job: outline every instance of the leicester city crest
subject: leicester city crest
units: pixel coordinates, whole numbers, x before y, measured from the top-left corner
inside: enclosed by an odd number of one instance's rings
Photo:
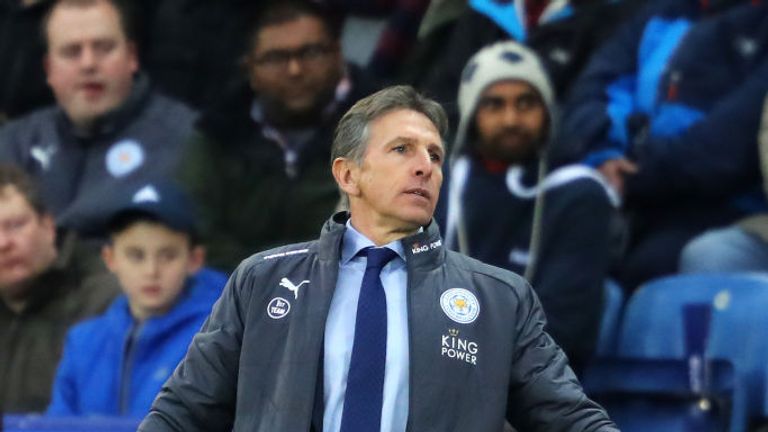
[[[479,314],[480,305],[475,295],[467,289],[461,288],[451,288],[444,292],[440,298],[440,304],[442,309],[449,318],[454,321],[461,324],[473,323]]]
[[[144,150],[140,144],[133,140],[123,140],[114,144],[107,152],[105,161],[107,170],[113,177],[122,177],[136,170],[144,163],[145,155]]]

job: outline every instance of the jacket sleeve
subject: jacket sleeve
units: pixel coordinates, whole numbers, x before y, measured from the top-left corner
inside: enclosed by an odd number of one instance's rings
[[[214,306],[211,314],[200,331],[193,339],[186,356],[162,388],[152,406],[148,415],[140,425],[139,431],[184,431],[232,431],[234,418],[240,353],[249,297],[243,289],[248,271],[238,268],[231,277],[221,297]]]
[[[58,367],[53,387],[51,401],[46,412],[46,416],[75,416],[80,414],[78,407],[78,396],[76,374],[77,376],[75,361],[77,350],[75,346],[75,337],[73,334],[76,328],[73,328],[68,334],[66,340],[61,360]]]
[[[512,361],[508,405],[508,420],[516,429],[525,431],[576,432],[615,432],[619,431],[603,409],[586,396],[571,369],[563,352],[543,330],[545,323],[544,313],[538,300],[531,287],[527,284],[516,289],[519,296],[519,303],[516,311],[515,334],[516,340],[515,355]]]
[[[577,371],[593,352],[598,333],[604,284],[610,265],[611,239],[610,223],[614,210],[603,187],[592,179],[582,179],[549,192],[544,203],[543,237],[532,282],[548,319],[547,331],[567,353],[574,367]]]
[[[638,49],[645,28],[654,8],[648,7],[620,26],[617,30],[594,54],[579,78],[574,84],[564,106],[560,132],[551,150],[552,157],[559,161],[575,162],[582,160],[592,166],[598,166],[607,160],[623,157],[630,140],[630,133],[627,129],[627,124],[635,109],[635,95]]]
[[[636,201],[649,200],[656,202],[662,198],[673,199],[677,196],[724,197],[759,183],[760,179],[757,138],[764,99],[768,88],[768,59],[764,59],[745,82],[736,90],[716,104],[705,118],[677,137],[649,139],[636,145],[635,159],[639,167],[639,172],[627,180],[627,195]]]

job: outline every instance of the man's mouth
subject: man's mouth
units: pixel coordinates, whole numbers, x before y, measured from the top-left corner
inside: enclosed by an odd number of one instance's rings
[[[4,260],[0,261],[0,269],[10,270],[24,263],[24,260],[20,258],[9,258]]]
[[[416,195],[424,198],[428,200],[431,200],[431,194],[428,190],[421,188],[413,188],[405,191],[408,194]]]
[[[161,291],[161,289],[159,285],[149,285],[151,286],[146,286],[142,287],[142,293],[149,295],[158,295]]]
[[[102,93],[105,89],[105,85],[101,83],[93,82],[89,82],[81,85],[80,88],[87,96],[96,96]]]

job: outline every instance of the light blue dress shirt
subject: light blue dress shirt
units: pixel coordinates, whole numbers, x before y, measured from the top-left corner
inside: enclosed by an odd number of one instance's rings
[[[343,237],[338,279],[325,327],[324,356],[324,407],[323,430],[327,432],[336,432],[340,431],[348,373],[353,347],[358,300],[362,281],[366,266],[366,257],[356,256],[359,250],[376,245],[348,223]],[[407,273],[403,248],[399,240],[385,245],[399,255],[383,267],[380,276],[385,292],[387,308],[387,339],[381,427],[381,431],[405,432],[408,415],[409,389],[409,344],[407,298]]]

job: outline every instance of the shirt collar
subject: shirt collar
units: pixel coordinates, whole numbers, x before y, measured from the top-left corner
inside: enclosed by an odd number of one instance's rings
[[[346,221],[346,229],[344,233],[342,241],[341,260],[341,264],[344,265],[354,258],[363,249],[370,247],[376,247],[374,242],[373,242],[354,228],[349,220]],[[396,240],[383,246],[395,251],[401,259],[405,262],[405,253],[402,244],[400,240]]]

